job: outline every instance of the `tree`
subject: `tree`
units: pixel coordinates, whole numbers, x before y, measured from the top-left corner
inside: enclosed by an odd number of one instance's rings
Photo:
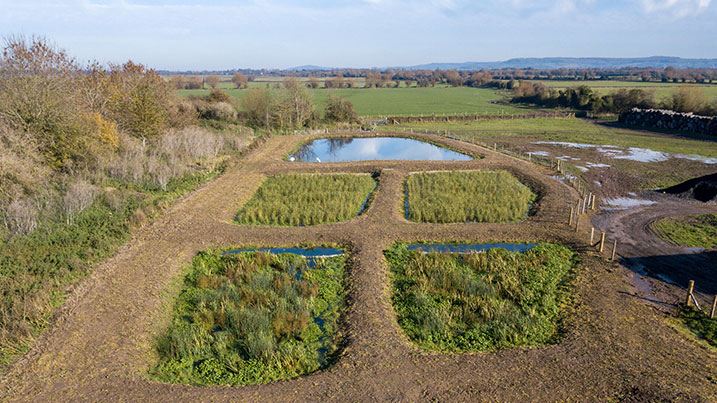
[[[248,87],[248,77],[243,74],[239,72],[236,72],[232,77],[232,81],[238,89],[240,89],[238,88],[244,89]]]
[[[208,75],[205,79],[206,84],[210,86],[212,88],[216,88],[220,81],[220,79],[218,76],[214,75]]]
[[[283,81],[284,89],[284,93],[280,102],[278,110],[278,119],[281,128],[296,128],[305,126],[312,117],[313,109],[313,104],[309,95],[306,91],[305,87],[299,83],[297,79],[293,77],[286,77]]]
[[[358,117],[352,103],[343,98],[330,94],[328,98],[325,114],[325,119],[329,121],[346,122],[354,122],[358,121]]]
[[[317,78],[312,76],[312,77],[309,78],[308,83],[309,88],[314,89],[316,89],[320,87],[320,83],[318,79]]]
[[[250,125],[256,127],[263,127],[267,128],[272,126],[272,115],[275,104],[273,95],[269,89],[250,89],[242,100],[242,105],[246,113]]]
[[[667,106],[671,109],[678,112],[686,112],[701,113],[708,104],[707,100],[702,90],[702,89],[691,86],[682,86],[671,93],[671,102]]]

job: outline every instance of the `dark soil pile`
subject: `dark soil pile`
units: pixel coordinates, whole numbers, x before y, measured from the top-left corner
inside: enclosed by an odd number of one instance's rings
[[[660,190],[661,192],[676,195],[680,197],[695,199],[704,202],[708,202],[717,200],[717,173],[691,179],[680,184],[664,189]]]

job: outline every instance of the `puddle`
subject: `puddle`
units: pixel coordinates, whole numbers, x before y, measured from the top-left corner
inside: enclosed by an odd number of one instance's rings
[[[609,198],[604,200],[604,206],[600,206],[602,210],[610,211],[619,210],[625,210],[631,207],[642,206],[656,204],[656,202],[648,200],[637,199],[625,197],[621,197],[617,198]]]
[[[663,274],[658,274],[660,273],[654,275],[656,276],[656,277],[665,282],[674,285],[679,285],[667,276]]]
[[[513,252],[523,252],[536,246],[538,244],[505,243],[493,243],[491,244],[412,244],[407,247],[407,250],[418,250],[425,253],[431,252],[444,253],[461,253],[484,252],[490,249],[501,248]]]
[[[528,153],[531,154],[535,156],[542,156],[547,157],[551,155],[549,152],[545,151],[532,151]]]
[[[587,167],[592,168],[607,168],[612,166],[608,164],[598,163],[586,162]]]
[[[688,252],[698,253],[702,252],[706,250],[704,247],[685,247],[684,250]]]
[[[574,166],[578,169],[583,172],[585,172],[589,171],[589,168],[582,166]]]
[[[643,276],[636,272],[632,275],[632,281],[638,291],[644,294],[648,295],[652,295],[652,290],[651,286],[647,280]]]
[[[594,181],[594,182],[598,187],[602,187],[602,182],[600,181]]]
[[[671,158],[676,158],[685,159],[702,162],[706,164],[717,164],[717,158],[713,158],[696,155],[674,154],[636,147],[623,147],[612,145],[598,145],[579,143],[539,141],[532,144],[540,144],[575,148],[584,149],[593,148],[600,153],[608,157],[615,159],[623,159],[641,162],[658,162],[665,161]],[[565,156],[563,157],[558,157],[558,159],[567,159]]]
[[[473,160],[470,156],[428,143],[414,139],[390,137],[377,137],[373,138],[352,138],[318,139],[306,144],[289,157],[289,161],[314,162],[335,162],[377,160],[431,160],[462,161]]]

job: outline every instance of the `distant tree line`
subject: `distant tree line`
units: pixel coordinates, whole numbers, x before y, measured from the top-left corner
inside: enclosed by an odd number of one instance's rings
[[[514,96],[511,100],[512,103],[523,103],[549,107],[560,107],[602,113],[622,113],[635,107],[643,109],[659,108],[682,112],[688,112],[708,116],[717,115],[717,102],[710,102],[700,88],[692,86],[681,86],[674,91],[669,98],[660,102],[655,100],[654,92],[640,89],[622,89],[603,95],[596,93],[591,87],[584,85],[563,89],[550,88],[540,83],[533,83],[522,81],[513,87]]]

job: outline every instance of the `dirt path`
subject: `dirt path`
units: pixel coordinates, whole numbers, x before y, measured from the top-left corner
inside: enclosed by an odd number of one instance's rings
[[[608,212],[596,216],[593,221],[597,228],[607,232],[609,238],[618,240],[619,252],[625,266],[630,269],[633,280],[639,285],[638,290],[641,296],[648,298],[654,297],[663,302],[672,305],[684,299],[684,291],[689,280],[695,280],[699,303],[708,303],[717,290],[717,251],[699,252],[689,251],[682,247],[670,243],[657,236],[650,228],[651,223],[663,218],[698,214],[717,213],[717,205],[687,200],[675,197],[653,194],[649,196],[658,202],[654,205],[633,207],[623,211]]]
[[[574,190],[547,176],[548,170],[469,144],[434,136],[421,136],[465,151],[484,155],[484,159],[462,162],[396,161],[309,164],[284,162],[281,157],[312,136],[272,137],[233,169],[189,196],[152,224],[136,233],[132,241],[85,280],[61,310],[58,321],[2,379],[1,401],[219,401],[223,400],[258,401],[389,401],[452,400],[460,401],[585,400],[630,397],[640,400],[667,398],[689,401],[717,400],[717,384],[705,375],[717,373],[717,355],[685,339],[664,323],[664,317],[629,295],[631,285],[585,245],[584,233],[577,234],[566,225],[566,209],[578,199]],[[346,318],[347,346],[335,366],[311,375],[272,384],[243,387],[200,387],[164,384],[148,380],[146,373],[156,360],[154,342],[169,320],[172,298],[176,295],[183,268],[200,249],[245,245],[278,246],[328,242],[345,243],[352,249],[349,295],[350,305]],[[412,345],[400,330],[390,303],[387,274],[382,251],[396,241],[556,241],[581,251],[582,264],[574,282],[575,303],[567,308],[566,335],[557,345],[473,354],[442,354],[423,352]],[[539,193],[535,214],[519,224],[419,224],[406,221],[403,215],[403,181],[412,170],[457,169],[508,169]],[[365,213],[347,222],[308,227],[239,226],[231,222],[238,208],[250,198],[265,177],[283,172],[380,172],[379,183],[373,201]]]

